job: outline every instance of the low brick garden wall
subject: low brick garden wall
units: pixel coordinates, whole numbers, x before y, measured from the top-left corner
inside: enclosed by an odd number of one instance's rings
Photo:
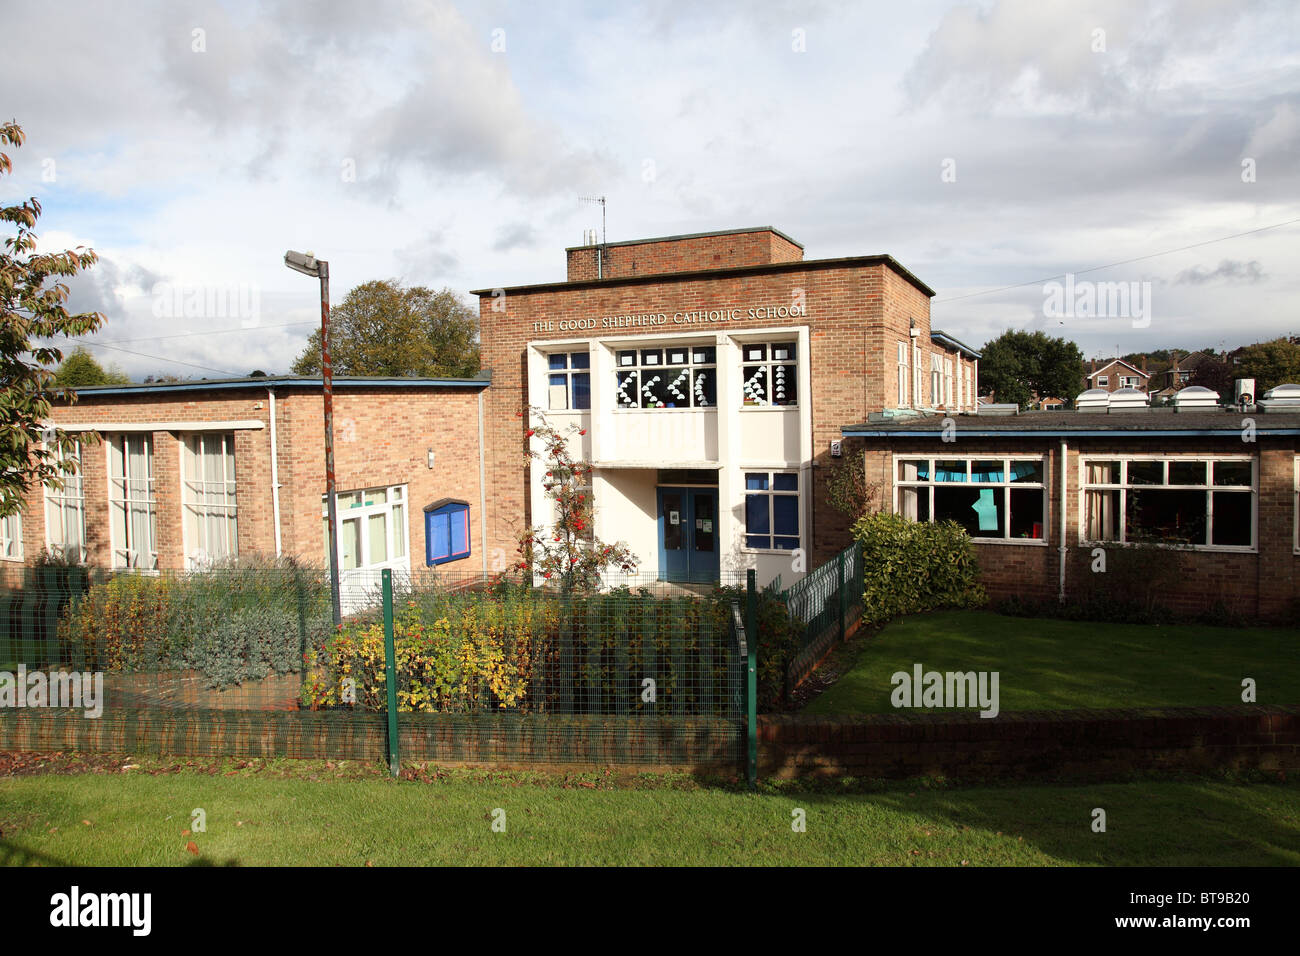
[[[401,761],[428,761],[447,766],[478,766],[504,768],[636,766],[647,771],[676,771],[724,774],[739,772],[743,741],[743,722],[710,717],[662,718],[544,715],[531,716],[403,714],[398,718]],[[184,756],[240,756],[362,760],[381,760],[387,756],[387,725],[384,713],[342,713],[299,711],[175,710],[147,709],[87,718],[75,711],[40,709],[0,713],[0,750],[170,754]]]
[[[1103,710],[1003,713],[995,718],[980,718],[977,713],[848,716],[766,715],[759,716],[759,774],[761,778],[828,777],[898,778],[920,776],[976,778],[1065,774],[1116,774],[1137,770],[1300,770],[1300,706],[1239,705],[1222,707]]]

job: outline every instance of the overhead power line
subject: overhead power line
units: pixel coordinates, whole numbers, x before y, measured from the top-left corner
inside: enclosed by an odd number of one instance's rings
[[[118,346],[95,342],[85,339],[72,337],[71,340],[90,347],[101,347],[108,348],[138,356],[177,365],[181,365],[206,371],[214,372],[231,377],[239,377],[238,373],[196,364],[124,348]]]
[[[1040,285],[1047,282],[1063,278],[1068,274],[1079,275],[1180,252],[1228,240],[1242,237],[1294,224],[1300,222],[1300,218],[1294,219],[1247,231],[1200,242],[1177,248],[1135,257],[1071,272],[1058,274],[1039,279],[1018,283],[997,288],[934,300],[935,303],[955,301],[968,298],[992,294],[1033,285]]]

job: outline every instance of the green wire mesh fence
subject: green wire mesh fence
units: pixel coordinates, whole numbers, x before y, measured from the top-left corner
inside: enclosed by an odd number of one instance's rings
[[[11,568],[0,581],[0,748],[378,759],[386,754],[387,683],[379,572],[346,572],[339,578],[343,624],[334,626],[328,577],[318,570],[279,561],[242,560],[238,565],[194,572],[116,573],[78,567]],[[393,627],[400,749],[405,759],[509,765],[618,763],[733,770],[742,756],[743,673],[730,618],[740,587],[684,586],[627,577],[591,594],[430,572],[394,572]]]
[[[798,631],[797,650],[791,655],[787,669],[788,688],[797,687],[820,662],[836,642],[845,640],[861,617],[864,592],[864,568],[860,543],[855,542],[831,560],[815,569],[783,591],[778,582],[772,592],[785,604],[790,618]]]

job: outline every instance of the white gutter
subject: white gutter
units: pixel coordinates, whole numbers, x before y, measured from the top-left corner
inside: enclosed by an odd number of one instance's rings
[[[276,398],[274,388],[268,388],[269,402],[270,432],[271,480],[275,552],[278,559],[282,553],[281,520],[279,494],[280,484],[278,480],[278,454],[276,416]]]
[[[1066,573],[1067,547],[1066,543],[1067,523],[1068,470],[1067,466],[1068,448],[1065,440],[1061,440],[1059,454],[1060,482],[1060,524],[1059,557],[1059,587],[1058,600],[1060,604],[1065,604],[1066,588]]]

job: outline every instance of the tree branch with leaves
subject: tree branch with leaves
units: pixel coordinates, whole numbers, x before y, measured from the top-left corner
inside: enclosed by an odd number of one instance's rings
[[[0,221],[16,226],[16,235],[6,237],[0,255],[0,517],[18,512],[28,488],[43,483],[61,489],[64,475],[76,470],[70,456],[78,441],[91,441],[96,436],[65,432],[50,425],[49,415],[55,400],[76,401],[75,393],[57,386],[52,368],[63,362],[63,351],[48,340],[79,336],[95,332],[105,319],[99,312],[71,314],[66,307],[70,289],[65,280],[94,265],[98,256],[86,247],[55,253],[36,253],[37,237],[34,230],[42,208],[34,197],[17,205],[0,207]],[[14,121],[0,126],[0,146],[22,147],[26,137]],[[0,174],[13,174],[10,156],[0,151]]]
[[[520,535],[516,568],[527,576],[558,584],[565,591],[577,590],[590,591],[599,588],[602,575],[612,570],[627,574],[635,571],[640,560],[622,543],[606,544],[594,536],[594,506],[591,484],[592,466],[570,453],[570,442],[578,442],[587,431],[571,424],[563,433],[550,424],[539,409],[529,408],[532,418],[536,423],[526,431],[525,463],[539,462],[544,466],[543,487],[547,498],[554,503],[556,521],[553,525],[531,527]]]

